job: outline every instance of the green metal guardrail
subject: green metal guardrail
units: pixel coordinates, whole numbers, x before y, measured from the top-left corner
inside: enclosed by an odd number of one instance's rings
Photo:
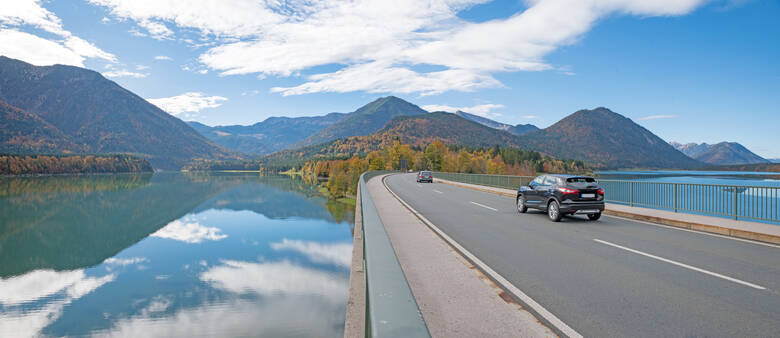
[[[366,172],[360,177],[361,203],[363,221],[364,261],[366,281],[366,335],[370,337],[431,337],[414,298],[391,243],[366,186],[366,182],[371,178],[387,172]]]
[[[597,180],[605,190],[605,202],[672,211],[775,223],[780,223],[780,187],[745,186],[700,184],[651,182],[618,180]],[[515,190],[531,181],[535,177],[435,172],[435,177],[452,181],[511,189]]]

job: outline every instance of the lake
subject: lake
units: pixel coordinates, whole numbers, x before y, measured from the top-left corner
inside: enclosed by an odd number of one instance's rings
[[[764,172],[701,171],[607,171],[595,173],[606,191],[605,198],[608,202],[721,217],[733,219],[735,214],[739,219],[780,225],[780,173]],[[627,183],[623,181],[654,183]],[[659,183],[678,183],[676,184],[657,184]]]
[[[768,187],[780,187],[780,173],[772,172],[747,172],[725,171],[603,171],[593,173],[602,179],[645,181],[656,182],[679,183],[706,184],[735,185],[740,185]]]
[[[353,206],[322,198],[315,187],[290,177],[249,174],[221,174],[156,173],[143,174],[0,178],[0,336],[206,336],[343,337],[352,244]]]

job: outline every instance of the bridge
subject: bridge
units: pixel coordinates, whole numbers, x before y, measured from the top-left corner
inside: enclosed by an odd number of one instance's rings
[[[592,223],[584,217],[570,217],[552,224],[543,212],[516,213],[512,191],[486,181],[467,183],[457,177],[442,175],[432,184],[416,184],[414,174],[369,173],[361,178],[345,336],[433,337],[602,336],[780,336],[780,239],[780,226],[718,217],[658,211],[611,203],[606,210],[617,210]],[[733,226],[737,230],[723,232]]]

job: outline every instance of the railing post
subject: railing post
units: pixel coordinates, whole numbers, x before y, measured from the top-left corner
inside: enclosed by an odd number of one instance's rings
[[[633,182],[629,182],[629,202],[631,207],[633,207]]]
[[[737,186],[733,186],[733,217],[736,221],[738,218],[738,201]]]
[[[674,183],[673,186],[674,191],[673,206],[674,212],[677,212],[677,183]]]

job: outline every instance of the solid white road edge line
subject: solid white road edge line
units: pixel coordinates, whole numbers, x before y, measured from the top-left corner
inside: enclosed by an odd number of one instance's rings
[[[637,250],[629,248],[605,241],[598,239],[592,239],[596,242],[634,253],[668,263],[692,270],[740,284],[757,289],[764,290],[767,288],[755,284],[727,276],[689,265],[672,260],[657,256]]]
[[[640,223],[674,230],[683,231],[705,235],[715,237],[732,240],[775,248],[780,248],[780,245],[763,242],[731,236],[727,236],[718,234],[695,230],[672,226],[634,219],[613,215],[602,214],[603,216],[628,221]]]
[[[471,201],[469,202],[471,203],[481,207],[489,209],[495,211],[499,211],[496,209],[491,207],[478,203]]]
[[[519,289],[471,253],[441,230],[397,195],[387,184],[384,179],[390,176],[385,176],[382,180],[384,186],[392,195],[431,229],[452,246],[471,261],[508,291],[513,294],[525,304],[536,312],[540,316],[541,316],[549,323],[565,335],[572,338],[582,338],[583,336],[570,327],[557,317]]]

